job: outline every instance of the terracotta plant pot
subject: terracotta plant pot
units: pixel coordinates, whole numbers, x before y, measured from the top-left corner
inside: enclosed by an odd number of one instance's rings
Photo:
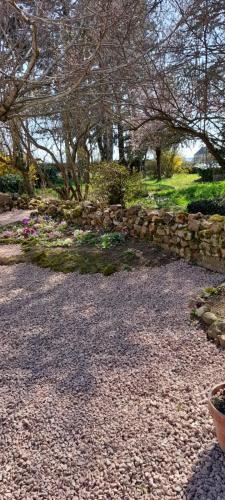
[[[218,391],[225,388],[225,383],[221,383],[221,384],[216,385],[212,390],[209,396],[208,406],[215,425],[216,433],[219,444],[222,450],[225,452],[225,415],[216,409],[211,400],[212,400],[213,395],[214,397]]]

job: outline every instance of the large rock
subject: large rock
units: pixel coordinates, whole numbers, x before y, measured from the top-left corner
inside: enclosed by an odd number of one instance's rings
[[[219,343],[222,348],[225,348],[225,335],[221,335],[220,337],[219,335]]]
[[[209,339],[216,340],[216,342],[218,338],[222,335],[220,331],[217,327],[216,323],[213,323],[209,328],[207,331],[207,335]]]
[[[216,322],[216,326],[219,332],[220,330],[221,334],[225,334],[225,319],[221,319],[217,321]]]
[[[205,313],[209,311],[209,306],[205,305],[204,305],[200,307],[195,310],[195,314],[198,318],[202,318],[202,317]]]
[[[210,325],[217,321],[217,316],[213,313],[209,311],[205,312],[201,317],[201,319],[206,325]]]
[[[188,223],[188,227],[189,231],[193,231],[195,232],[199,231],[201,223],[201,221],[196,219],[190,219]]]

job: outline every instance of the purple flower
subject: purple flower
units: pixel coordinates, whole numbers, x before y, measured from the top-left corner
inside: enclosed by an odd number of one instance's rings
[[[22,221],[22,223],[25,225],[29,224],[30,220],[27,216],[26,219],[25,217]]]

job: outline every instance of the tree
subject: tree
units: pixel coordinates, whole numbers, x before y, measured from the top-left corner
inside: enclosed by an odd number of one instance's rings
[[[29,140],[25,141],[21,134],[21,129],[18,120],[14,120],[9,123],[8,129],[1,127],[0,130],[0,142],[1,160],[11,171],[11,173],[19,173],[23,179],[24,191],[30,196],[32,196],[34,191],[34,184],[36,177],[36,165],[37,163],[31,152],[31,145]]]
[[[83,89],[87,93],[92,92],[95,85],[96,96],[103,103],[102,92],[106,92],[104,85],[117,80],[121,81],[128,72],[134,62],[136,54],[133,48],[135,39],[132,33],[137,22],[139,13],[144,4],[142,0],[79,0],[57,0],[53,2],[49,0],[39,0],[32,2],[25,0],[18,2],[14,0],[0,0],[1,19],[0,24],[1,57],[0,64],[0,120],[4,122],[19,116],[24,119],[30,116],[41,116],[52,113],[52,107],[63,109],[64,105],[77,90]]]
[[[164,151],[170,149],[176,150],[177,146],[183,141],[187,138],[182,134],[172,129],[167,127],[161,122],[153,121],[155,122],[148,122],[140,128],[133,124],[134,129],[137,128],[137,130],[132,132],[132,139],[133,147],[134,151],[138,151],[145,155],[150,150],[155,152],[156,162],[156,168],[157,180],[160,181],[162,177],[162,156]]]
[[[195,139],[200,139],[223,168],[225,168],[225,159],[221,152],[221,129],[225,122],[225,105],[224,101],[225,85],[224,75],[225,71],[225,3],[214,0],[172,0],[163,3],[161,15],[171,22],[161,24],[158,36],[158,42],[152,51],[143,60],[143,69],[140,84],[132,99],[139,119],[142,114],[142,119],[138,126],[155,121],[163,123],[172,129]]]

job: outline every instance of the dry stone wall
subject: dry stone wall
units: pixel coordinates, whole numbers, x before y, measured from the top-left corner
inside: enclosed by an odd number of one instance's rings
[[[84,226],[96,228],[102,228],[112,231],[120,231],[129,235],[142,238],[147,238],[157,244],[161,247],[189,261],[195,262],[208,268],[220,272],[225,272],[225,217],[216,215],[208,217],[201,214],[173,213],[164,210],[156,211],[145,210],[139,207],[133,207],[125,209],[118,205],[109,207],[106,209],[97,209],[91,205],[86,205],[81,208],[80,219]]]
[[[30,202],[29,208],[35,208],[41,213],[46,213],[52,216],[62,217],[69,221],[79,224],[82,227],[99,229],[104,228],[105,230],[122,232],[134,237],[147,238],[163,248],[189,261],[194,262],[212,270],[220,272],[225,272],[225,217],[220,215],[208,216],[204,216],[200,213],[196,214],[189,214],[181,212],[177,213],[169,212],[165,210],[153,211],[136,206],[125,209],[119,205],[115,205],[103,208],[99,205],[88,202],[84,202],[79,205],[74,206],[73,202],[60,202],[55,200],[44,202],[36,199]]]

